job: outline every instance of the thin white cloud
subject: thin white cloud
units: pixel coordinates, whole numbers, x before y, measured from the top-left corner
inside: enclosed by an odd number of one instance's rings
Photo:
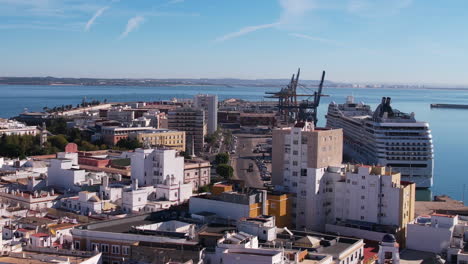
[[[392,1],[384,0],[349,0],[348,5],[348,12],[354,13],[358,15],[369,16],[373,16],[392,15],[396,13],[401,9],[409,7],[412,4],[413,0],[390,0]]]
[[[252,26],[248,26],[240,29],[239,31],[230,33],[220,37],[216,39],[216,41],[221,42],[234,38],[250,33],[263,29],[271,28],[276,26],[280,23],[271,23],[269,24],[265,24]]]
[[[299,21],[303,18],[306,13],[312,10],[317,7],[316,0],[279,0],[280,5],[282,8],[282,12],[279,21],[282,24],[286,24],[293,23]]]
[[[107,6],[99,9],[98,9],[91,19],[89,20],[88,21],[85,26],[85,31],[89,31],[91,27],[94,23],[96,19],[104,13],[109,7]]]
[[[273,23],[257,25],[249,26],[242,28],[235,32],[229,33],[216,39],[217,42],[221,42],[260,30],[265,29],[272,28],[289,24],[299,20],[309,11],[315,7],[315,0],[279,0],[279,3],[282,8],[282,11],[278,21]]]
[[[340,43],[333,40],[331,40],[323,38],[316,37],[304,34],[296,33],[291,33],[288,35],[295,37],[310,40],[317,41],[330,44],[337,46],[344,46],[344,45]]]
[[[119,38],[121,39],[127,37],[127,35],[140,26],[144,21],[145,20],[143,16],[137,16],[130,18],[127,23],[126,27],[124,31],[120,36]]]
[[[167,3],[170,4],[175,4],[184,2],[186,0],[171,0]]]

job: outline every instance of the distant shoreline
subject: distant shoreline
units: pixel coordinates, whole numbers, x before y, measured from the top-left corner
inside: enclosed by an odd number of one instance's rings
[[[66,86],[70,86],[101,87],[120,87],[124,86],[133,87],[188,87],[192,86],[197,87],[210,87],[217,86],[225,88],[246,87],[271,88],[281,88],[286,86],[284,85],[277,85],[273,84],[269,85],[250,84],[252,85],[236,84],[231,85],[227,84],[152,84],[148,85],[124,84],[62,84],[55,83],[51,84],[23,84],[17,83],[13,84],[9,83],[0,83],[0,86]],[[439,90],[462,91],[468,91],[468,87],[410,87],[355,87],[348,86],[342,85],[344,86],[324,86],[325,89],[334,89],[338,88],[347,89],[383,89],[406,90]],[[317,86],[305,86],[305,88],[314,88]]]

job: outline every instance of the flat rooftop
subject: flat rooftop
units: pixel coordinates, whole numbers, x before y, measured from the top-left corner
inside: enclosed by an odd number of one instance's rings
[[[436,254],[428,252],[427,252],[405,249],[400,252],[400,264],[437,264],[436,258]]]
[[[417,216],[426,215],[430,215],[434,213],[445,214],[449,214],[468,215],[468,206],[466,206],[460,201],[455,200],[447,196],[436,196],[436,201],[416,201],[415,206],[415,215]]]
[[[133,227],[153,224],[173,220],[177,220],[179,214],[183,211],[181,206],[174,209],[133,216],[125,217],[125,218],[96,222],[84,225],[77,227],[77,229],[83,229],[97,231],[101,232],[122,233],[134,233],[130,231],[132,231]]]

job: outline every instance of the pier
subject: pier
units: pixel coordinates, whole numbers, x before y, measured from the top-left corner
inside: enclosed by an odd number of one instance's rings
[[[468,109],[468,105],[456,104],[431,104],[430,107],[433,108],[442,108],[459,109]]]

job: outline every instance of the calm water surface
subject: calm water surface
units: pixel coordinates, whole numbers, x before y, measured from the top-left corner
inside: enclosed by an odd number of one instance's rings
[[[374,110],[383,96],[392,96],[392,106],[404,112],[415,112],[418,120],[429,122],[432,130],[435,152],[434,186],[432,190],[433,194],[446,194],[460,200],[465,196],[465,201],[468,201],[468,190],[464,193],[465,186],[468,182],[468,169],[463,166],[468,164],[468,110],[448,109],[430,109],[430,103],[449,103],[468,104],[468,90],[453,90],[381,89],[326,88],[324,92],[331,96],[322,98],[321,105],[319,109],[319,124],[324,124],[328,103],[332,101],[343,103],[347,95],[354,95],[357,101],[362,101],[371,105]],[[16,86],[0,85],[0,117],[12,117],[21,112],[26,108],[30,111],[40,111],[44,106],[51,107],[70,104],[77,105],[85,96],[90,100],[102,100],[106,99],[110,102],[125,101],[150,101],[165,100],[175,98],[189,98],[198,93],[204,93],[217,94],[221,100],[233,97],[250,100],[264,100],[264,92],[269,91],[277,91],[279,88],[237,87],[196,86],[144,87],[134,87],[124,86],[120,87],[66,86]],[[424,195],[421,191],[418,195]]]

